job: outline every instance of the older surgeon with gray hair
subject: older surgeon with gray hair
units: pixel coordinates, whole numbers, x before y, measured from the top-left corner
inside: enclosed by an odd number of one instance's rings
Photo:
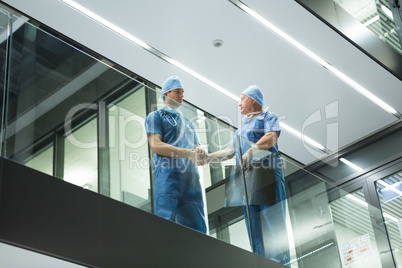
[[[242,92],[239,105],[242,115],[246,115],[243,120],[241,128],[236,131],[236,135],[230,145],[226,149],[208,154],[209,161],[213,162],[217,162],[232,158],[236,155],[236,164],[239,165],[241,160],[246,169],[253,159],[254,152],[262,152],[263,157],[258,162],[274,169],[274,181],[271,194],[273,199],[272,203],[250,204],[249,209],[250,221],[252,234],[249,233],[250,241],[253,241],[254,251],[258,254],[274,260],[283,264],[289,265],[289,252],[288,239],[286,229],[286,208],[284,200],[286,199],[285,184],[281,161],[278,149],[278,140],[281,130],[278,118],[274,113],[263,110],[265,105],[264,101],[264,97],[259,87],[255,85],[251,85]],[[240,147],[243,155],[240,155],[238,148],[238,140],[237,136],[240,136]],[[247,216],[247,210],[244,205],[244,210],[247,227],[249,227]],[[282,243],[282,247],[276,246]],[[232,175],[230,179],[234,179]]]

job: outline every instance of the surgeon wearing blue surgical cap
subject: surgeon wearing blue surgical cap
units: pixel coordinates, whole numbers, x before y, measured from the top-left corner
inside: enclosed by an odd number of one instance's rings
[[[249,204],[249,211],[251,228],[249,228],[247,212],[245,205],[244,210],[245,219],[249,232],[250,244],[252,240],[255,253],[289,266],[289,250],[286,226],[286,212],[285,202],[286,198],[285,183],[281,161],[278,148],[278,140],[281,130],[278,118],[275,114],[267,110],[265,106],[263,93],[257,85],[250,85],[241,93],[239,106],[242,115],[245,115],[242,126],[236,132],[236,136],[227,148],[217,152],[212,153],[208,155],[210,162],[219,162],[231,158],[235,156],[237,165],[242,164],[246,168],[253,158],[253,152],[258,151],[270,151],[262,154],[266,156],[259,160],[274,169],[274,177],[275,182],[273,191],[274,195],[273,204]],[[237,136],[240,136],[240,147],[239,145]],[[280,247],[276,247],[281,243],[285,245]],[[242,200],[239,205],[244,204]],[[232,180],[233,176],[229,178]]]
[[[182,113],[179,109],[183,101],[184,95],[184,87],[178,76],[170,76],[163,84],[161,92],[165,107],[149,114],[146,119],[145,124],[149,144],[154,155],[155,189],[154,200],[155,210],[155,214],[166,219],[177,222],[200,232],[206,233],[206,225],[204,213],[204,205],[201,186],[200,179],[196,165],[202,165],[206,163],[203,159],[207,156],[205,152],[197,146],[200,144],[193,125]]]

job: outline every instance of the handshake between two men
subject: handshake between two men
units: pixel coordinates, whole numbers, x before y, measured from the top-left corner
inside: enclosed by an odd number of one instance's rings
[[[228,147],[222,150],[208,154],[206,151],[199,147],[192,149],[188,158],[191,159],[192,163],[198,166],[200,166],[213,162],[215,163],[220,162],[233,158],[235,154],[235,150],[233,146],[228,146]],[[244,163],[248,163],[250,159],[253,150],[250,148],[242,157],[242,159]]]
[[[190,154],[189,159],[191,159],[192,163],[198,166],[202,166],[209,163],[211,160],[211,159],[207,152],[201,148],[199,147],[195,147],[197,148],[192,149]]]

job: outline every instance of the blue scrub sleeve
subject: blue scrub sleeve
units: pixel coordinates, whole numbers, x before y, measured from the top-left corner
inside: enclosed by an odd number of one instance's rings
[[[274,114],[269,112],[265,114],[264,123],[264,133],[265,133],[273,131],[277,131],[278,133],[278,138],[280,135],[281,130],[278,117]]]
[[[162,135],[162,127],[163,121],[160,115],[155,112],[152,112],[146,117],[145,124],[146,133],[149,134],[151,133],[158,134]]]

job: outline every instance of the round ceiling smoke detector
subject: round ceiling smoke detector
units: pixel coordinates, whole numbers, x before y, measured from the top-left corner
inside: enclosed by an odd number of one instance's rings
[[[223,45],[223,41],[219,39],[217,39],[213,41],[212,44],[214,47],[218,47],[217,48],[222,46]]]

